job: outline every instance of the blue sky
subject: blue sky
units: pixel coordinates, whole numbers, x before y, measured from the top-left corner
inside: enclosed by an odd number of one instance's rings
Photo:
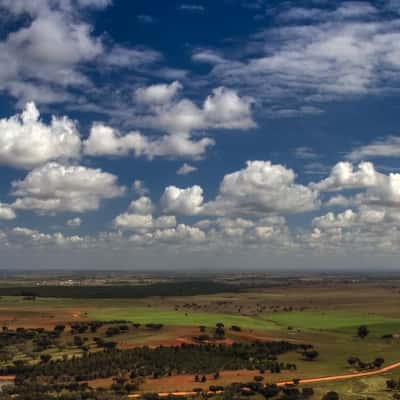
[[[232,0],[196,1],[48,0],[0,0],[0,245],[3,253],[1,267],[30,268],[203,268],[316,269],[395,268],[400,244],[400,135],[400,2],[396,0],[378,1],[250,1]]]

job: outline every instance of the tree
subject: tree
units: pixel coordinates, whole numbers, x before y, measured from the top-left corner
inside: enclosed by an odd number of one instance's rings
[[[306,387],[302,389],[302,395],[304,398],[308,398],[313,396],[314,394],[314,390],[312,388]]]
[[[368,330],[367,326],[363,325],[359,327],[357,332],[357,336],[363,339],[367,336],[368,336],[369,332],[369,328]]]
[[[373,362],[374,366],[377,368],[381,368],[384,363],[384,359],[380,357],[376,358]]]
[[[47,354],[43,354],[41,355],[40,356],[41,362],[44,363],[44,364],[49,362],[51,358],[51,355]]]
[[[304,358],[308,361],[314,361],[319,355],[318,351],[309,349],[303,352],[303,354]]]
[[[392,390],[396,389],[398,385],[396,381],[393,379],[391,379],[386,381],[386,385],[388,389]]]
[[[352,356],[347,359],[348,364],[352,366],[356,365],[360,361],[358,357]]]
[[[220,339],[224,339],[225,337],[225,332],[224,327],[220,326],[216,326],[218,327],[215,330],[215,338]]]
[[[339,400],[339,396],[337,392],[331,391],[329,392],[328,392],[323,396],[322,400]]]

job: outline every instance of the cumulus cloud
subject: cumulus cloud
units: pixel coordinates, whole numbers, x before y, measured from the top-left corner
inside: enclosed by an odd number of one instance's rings
[[[182,88],[181,82],[175,81],[170,84],[157,84],[145,87],[138,88],[135,92],[135,97],[138,102],[146,104],[164,104],[171,101],[177,94]]]
[[[359,160],[377,157],[400,157],[400,137],[394,136],[390,136],[385,138],[377,140],[367,145],[361,146],[355,149],[347,155],[347,158],[352,161],[357,161]]]
[[[153,235],[154,240],[161,242],[172,243],[193,242],[197,243],[202,242],[206,240],[206,236],[204,232],[198,228],[189,226],[184,224],[179,224],[177,227],[155,231]]]
[[[197,130],[218,129],[249,129],[255,126],[252,116],[251,106],[254,100],[248,97],[241,97],[233,90],[220,87],[214,90],[204,101],[202,107],[198,107],[195,103],[187,99],[174,99],[181,86],[177,81],[169,85],[165,84],[154,85],[137,89],[135,94],[137,101],[145,107],[136,117],[135,121],[142,127],[168,132],[163,136],[147,136],[137,131],[129,132],[124,135],[117,130],[103,124],[97,123],[93,125],[89,137],[84,143],[84,154],[95,156],[107,155],[114,156],[125,156],[131,153],[138,157],[142,156],[152,159],[156,157],[168,157],[199,158],[203,156],[207,149],[215,144],[214,140],[208,137],[194,139],[193,135]]]
[[[350,197],[346,197],[342,195],[336,196],[330,199],[327,204],[331,206],[366,205],[372,205],[398,208],[400,205],[400,173],[394,173],[384,174],[377,171],[373,163],[369,162],[362,162],[355,168],[350,162],[340,162],[333,167],[329,176],[320,182],[311,185],[311,188],[322,191],[335,191],[352,190],[356,193]]]
[[[2,203],[0,203],[0,220],[12,220],[16,218],[16,215],[14,211],[10,205]]]
[[[0,43],[0,63],[2,67],[0,73],[0,88],[8,90],[14,82],[26,83],[35,80],[44,84],[53,84],[57,86],[68,85],[80,85],[86,83],[88,79],[76,68],[80,63],[93,60],[104,51],[101,41],[92,37],[90,25],[78,19],[74,12],[74,7],[67,1],[34,1],[30,2],[2,0],[0,6],[18,16],[27,13],[31,16],[29,23],[10,33]],[[95,5],[95,1],[88,1],[86,5]]]
[[[150,214],[137,214],[128,212],[118,215],[114,220],[114,226],[119,229],[126,230],[133,230],[146,231],[155,229],[160,228],[164,229],[167,228],[172,228],[176,226],[176,220],[175,216],[162,216],[155,218]]]
[[[197,214],[202,210],[203,200],[203,190],[200,186],[196,185],[191,187],[184,189],[177,188],[176,186],[169,186],[165,189],[160,201],[162,209],[165,213],[174,213],[184,215],[193,215]]]
[[[360,252],[364,254],[368,252],[398,252],[400,241],[400,231],[398,230],[399,212],[396,210],[374,205],[362,205],[356,210],[348,209],[340,213],[329,212],[312,220],[312,225],[313,229],[310,234],[305,236],[305,244],[313,248],[317,248],[324,251],[331,250],[339,251],[342,253]]]
[[[164,156],[197,158],[203,155],[208,147],[214,145],[214,141],[209,138],[205,138],[195,141],[187,134],[166,135],[159,138],[150,138],[136,131],[123,135],[118,131],[110,127],[100,124],[94,124],[90,132],[90,136],[84,142],[84,154],[91,156],[113,156],[118,157],[125,156],[131,153],[137,157],[144,156],[150,159]]]
[[[186,163],[185,163],[176,171],[177,175],[186,175],[191,173],[197,170],[197,167],[195,167]]]
[[[6,236],[10,243],[17,245],[28,246],[26,245],[39,246],[71,246],[84,245],[85,239],[81,237],[76,235],[70,236],[66,236],[62,233],[58,232],[51,234],[44,233],[34,229],[19,226],[12,229],[12,231]]]
[[[152,201],[149,197],[145,196],[141,196],[140,198],[131,202],[129,206],[129,211],[133,212],[133,213],[145,215],[146,214],[150,214],[153,212],[154,208]]]
[[[67,166],[52,162],[33,170],[22,180],[12,182],[12,194],[17,197],[12,207],[18,209],[27,209],[34,210],[39,213],[53,213],[65,211],[82,212],[99,209],[101,199],[109,199],[121,196],[124,192],[124,188],[117,185],[117,177],[109,173],[96,169],[89,168],[82,166]]]
[[[87,70],[101,64],[103,74],[115,69],[138,69],[161,60],[161,56],[158,52],[144,48],[130,48],[104,41],[104,36],[96,36],[92,25],[86,17],[89,11],[102,9],[111,4],[111,0],[42,0],[38,1],[12,0],[0,0],[0,11],[8,23],[8,30],[0,42],[0,89],[17,98],[20,103],[32,100],[43,103],[81,102],[85,96],[82,92],[78,95],[76,89],[94,88]]]
[[[76,218],[70,219],[67,222],[67,226],[72,228],[76,228],[81,226],[82,222],[81,218],[77,217]]]
[[[34,103],[27,103],[24,111],[20,114],[7,118],[0,119],[0,163],[19,168],[30,168],[46,162],[50,160],[78,158],[80,155],[81,143],[79,134],[75,122],[66,117],[59,118],[53,116],[50,124],[46,124],[40,120],[40,115]]]
[[[336,215],[332,212],[327,213],[323,216],[314,218],[312,221],[312,226],[322,229],[331,228],[344,228],[353,225],[356,219],[357,215],[350,209]]]
[[[140,198],[131,202],[126,212],[117,216],[114,220],[114,226],[119,229],[126,230],[135,230],[146,231],[158,229],[172,228],[176,226],[176,218],[172,215],[167,215],[156,217],[158,218],[153,217],[153,213],[155,212],[155,208],[150,198],[146,196],[141,196]]]
[[[353,189],[371,187],[376,186],[378,181],[383,176],[377,172],[373,164],[369,162],[363,162],[358,165],[356,170],[350,162],[339,162],[333,167],[329,176],[323,180],[310,186],[320,191],[335,191],[347,189]]]
[[[273,164],[269,161],[247,161],[246,168],[227,175],[224,177],[219,189],[219,193],[214,201],[204,204],[204,213],[216,213],[222,215],[231,213],[244,214],[289,213],[298,213],[313,210],[319,206],[318,192],[305,186],[295,183],[295,173],[291,170],[279,164]]]
[[[140,134],[140,132],[132,132],[124,136],[121,135],[117,130],[99,123],[95,123],[91,128],[90,135],[87,140],[83,141],[85,155],[96,156],[104,155],[113,156],[123,156],[128,154],[132,151],[137,154],[141,154],[143,150],[148,144],[147,139]]]
[[[235,90],[223,87],[219,87],[214,89],[210,95],[206,97],[201,107],[200,107],[192,101],[184,98],[174,101],[170,101],[158,106],[151,107],[148,115],[143,116],[142,123],[150,127],[165,130],[170,133],[187,133],[194,130],[205,129],[250,129],[256,125],[252,117],[252,105],[255,101],[250,97],[240,97]]]

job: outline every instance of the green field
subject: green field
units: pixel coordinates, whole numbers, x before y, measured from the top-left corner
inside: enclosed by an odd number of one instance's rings
[[[110,320],[124,320],[143,324],[150,323],[161,323],[165,325],[188,326],[197,326],[202,325],[212,327],[221,322],[226,326],[237,325],[243,328],[259,330],[275,330],[280,328],[276,324],[271,321],[255,316],[255,317],[225,314],[217,314],[198,312],[186,312],[170,310],[159,308],[132,307],[128,309],[110,309],[93,311],[88,313],[88,318],[105,321]]]
[[[265,374],[265,381],[271,382],[286,379],[328,376],[355,372],[347,361],[350,356],[355,356],[368,363],[379,357],[384,358],[386,365],[400,360],[400,340],[397,336],[400,332],[400,309],[398,305],[398,289],[387,287],[338,288],[329,286],[320,288],[296,287],[283,289],[279,288],[236,293],[224,293],[190,296],[170,296],[138,299],[106,298],[93,299],[37,297],[33,302],[17,296],[0,296],[0,316],[3,324],[16,328],[20,326],[43,326],[50,330],[57,323],[67,324],[72,321],[128,321],[141,324],[160,323],[164,325],[163,329],[154,331],[143,326],[138,329],[130,328],[129,332],[111,337],[123,350],[139,345],[157,346],[161,344],[167,346],[190,342],[199,331],[197,327],[201,325],[208,326],[207,333],[213,334],[212,327],[221,322],[228,328],[233,325],[241,326],[243,332],[239,333],[226,329],[226,339],[235,341],[286,340],[295,343],[312,344],[320,354],[315,362],[306,361],[297,351],[283,354],[278,358],[285,363],[295,363],[299,369],[281,374]],[[315,400],[319,400],[327,390],[335,390],[341,394],[341,400],[365,400],[368,396],[384,400],[392,397],[385,387],[386,376],[375,376],[368,378],[312,385],[316,391]],[[73,344],[72,336],[68,329],[61,341],[61,347],[49,349],[45,352],[60,360],[64,356],[80,355],[81,350]],[[15,356],[15,360],[31,360],[29,345],[23,352],[15,346],[11,349]],[[86,334],[90,351],[98,351],[92,339],[96,335],[105,335],[105,327],[99,332]],[[368,326],[370,333],[365,339],[357,338],[357,328],[361,325]],[[400,369],[392,372],[393,378],[400,379]],[[393,334],[393,339],[383,339],[382,335]],[[194,383],[190,382],[182,388],[191,389]],[[229,379],[235,381],[235,375]]]
[[[354,328],[363,325],[378,327],[380,331],[387,333],[385,329],[400,329],[400,318],[391,318],[379,315],[363,313],[359,313],[343,311],[327,310],[329,311],[313,311],[291,312],[275,313],[265,317],[284,327],[290,327],[301,329],[324,330],[346,331],[350,328]]]

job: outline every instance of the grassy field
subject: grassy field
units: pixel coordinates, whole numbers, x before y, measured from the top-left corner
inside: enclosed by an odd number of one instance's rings
[[[320,399],[325,392],[330,391],[335,391],[339,393],[341,400],[362,400],[370,398],[378,400],[393,400],[393,393],[386,390],[386,380],[393,378],[398,379],[399,374],[390,373],[392,374],[384,374],[380,376],[356,379],[349,381],[342,382],[318,384],[313,386],[315,393],[314,399]]]
[[[302,378],[348,373],[353,371],[347,362],[348,357],[356,356],[367,362],[383,356],[386,364],[400,360],[400,339],[395,335],[400,333],[399,288],[379,285],[335,287],[321,285],[312,289],[305,287],[276,288],[238,293],[224,293],[179,297],[160,297],[141,299],[73,299],[41,298],[31,301],[18,297],[0,297],[0,324],[14,327],[25,326],[50,328],[59,323],[96,320],[106,321],[123,320],[144,324],[161,322],[165,327],[156,333],[145,328],[115,337],[121,348],[143,345],[175,345],[185,341],[189,342],[199,332],[199,325],[213,327],[221,321],[227,327],[238,325],[244,330],[238,334],[227,330],[227,338],[234,341],[271,340],[287,340],[298,343],[313,344],[321,356],[314,362],[304,361],[298,353],[283,354],[279,359],[284,362],[296,363],[298,371],[264,375],[266,381],[278,381],[283,379]],[[341,393],[343,400],[356,400],[370,396],[383,400],[391,398],[385,387],[386,375],[337,383],[314,385],[317,393],[314,399],[320,399],[327,390],[335,390]],[[173,389],[192,384],[191,378],[170,378]],[[370,331],[368,338],[362,339],[355,336],[359,325],[367,325]],[[225,376],[226,381],[251,378],[257,371],[243,372],[242,376]],[[150,386],[157,391],[156,381],[149,381],[143,387],[148,391]],[[394,339],[384,340],[381,335],[395,334]],[[168,379],[160,382],[160,389],[168,386]],[[67,346],[70,355],[78,350]],[[400,370],[390,375],[399,379]],[[55,353],[54,357],[61,357],[62,353]]]
[[[379,332],[389,333],[394,329],[400,330],[400,318],[393,318],[375,314],[332,310],[325,311],[311,311],[275,313],[271,315],[266,315],[265,318],[273,321],[283,327],[291,327],[301,329],[347,331],[350,329],[354,332],[354,328],[363,325],[373,326],[372,332],[379,326]]]
[[[198,326],[203,325],[209,327],[213,327],[218,323],[222,323],[227,327],[235,325],[248,329],[263,330],[270,330],[279,329],[277,325],[271,321],[260,317],[254,316],[255,317],[226,314],[218,314],[199,312],[185,312],[170,310],[166,310],[162,308],[150,308],[134,307],[127,310],[116,309],[100,310],[93,311],[88,314],[89,319],[95,319],[104,321],[113,319],[130,321],[143,324],[150,323],[161,323],[165,325],[188,326]]]

